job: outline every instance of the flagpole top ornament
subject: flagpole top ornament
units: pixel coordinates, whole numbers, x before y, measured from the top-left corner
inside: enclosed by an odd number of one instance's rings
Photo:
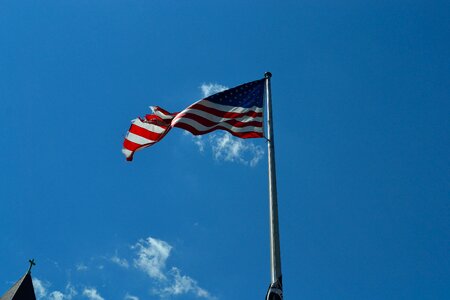
[[[272,73],[270,72],[265,72],[264,77],[267,78],[271,78],[272,77]]]

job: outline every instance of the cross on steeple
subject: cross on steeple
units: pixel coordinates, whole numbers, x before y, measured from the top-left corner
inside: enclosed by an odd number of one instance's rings
[[[30,265],[28,271],[28,273],[32,273],[31,272],[32,267],[36,265],[35,260],[34,259],[30,259],[29,261]]]

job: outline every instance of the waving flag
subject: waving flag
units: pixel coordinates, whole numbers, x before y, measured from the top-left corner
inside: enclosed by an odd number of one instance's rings
[[[130,128],[125,138],[122,151],[125,155],[127,160],[131,161],[135,151],[151,146],[159,141],[174,127],[185,129],[195,135],[202,135],[217,130],[225,130],[237,137],[244,138],[258,138],[263,137],[263,103],[265,79],[261,79],[247,83],[238,86],[207,97],[196,102],[185,109],[178,113],[170,113],[157,106],[151,107],[153,114],[133,120]]]

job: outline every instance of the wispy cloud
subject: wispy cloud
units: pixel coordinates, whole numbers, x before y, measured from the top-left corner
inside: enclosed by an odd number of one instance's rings
[[[167,242],[150,237],[144,240],[141,240],[131,248],[137,251],[136,252],[137,257],[134,261],[134,266],[145,273],[151,278],[155,280],[158,286],[151,289],[153,293],[164,299],[172,296],[191,293],[201,298],[210,299],[216,299],[210,295],[210,293],[200,287],[199,286],[196,280],[186,275],[182,275],[180,269],[176,267],[172,267],[168,272],[166,269],[166,262],[170,255],[172,248]]]
[[[191,133],[187,131],[183,131],[183,133],[185,136],[189,136],[194,144],[199,148],[197,149],[201,152],[203,152],[205,151],[206,143],[202,136],[195,136],[191,134]]]
[[[62,300],[66,299],[64,294],[62,292],[58,291],[53,291],[49,296],[48,298],[52,300]]]
[[[51,292],[49,295],[48,299],[51,300],[69,300],[73,298],[73,297],[77,295],[77,292],[73,286],[69,283],[67,285],[64,293],[60,291],[56,290]]]
[[[84,296],[91,300],[104,300],[104,299],[98,292],[95,288],[85,288],[82,293],[83,295]]]
[[[222,160],[232,162],[236,162],[253,167],[256,166],[263,156],[264,152],[263,148],[250,142],[240,139],[232,137],[230,134],[226,133],[211,134],[210,141],[214,158],[217,160]]]
[[[204,152],[205,147],[205,143],[203,139],[202,140],[202,136],[193,136],[192,141],[193,139],[194,143],[198,146],[200,152]]]
[[[75,265],[77,270],[86,270],[87,272],[77,273],[77,279],[78,281],[88,275],[92,273],[104,272],[107,270],[112,271],[111,267],[116,264],[122,268],[115,268],[113,273],[122,274],[119,276],[132,276],[137,272],[142,272],[146,274],[148,279],[149,291],[151,298],[172,299],[177,296],[184,295],[188,295],[203,299],[212,300],[216,299],[210,292],[201,287],[195,279],[182,272],[180,267],[167,264],[173,249],[173,247],[165,241],[150,236],[144,239],[138,240],[134,245],[127,247],[128,251],[124,251],[120,257],[117,252],[113,255],[104,255],[91,257],[91,263],[87,265],[80,263]],[[77,289],[70,282],[63,288],[55,289],[50,282],[34,277],[33,280],[37,300],[73,300],[77,299],[100,300],[105,300],[98,290],[92,283],[84,283],[80,282],[76,285]],[[138,296],[134,295],[133,291],[127,292],[121,296],[123,300],[140,300]],[[102,262],[100,269],[98,262]]]
[[[35,277],[32,280],[37,300],[69,300],[76,296],[77,292],[75,288],[69,283],[67,284],[64,293],[58,290],[54,290],[50,292],[48,290],[51,285],[49,282],[45,282]]]
[[[49,284],[46,284],[42,281],[36,277],[33,277],[32,280],[33,285],[37,299],[42,299],[47,296],[47,290],[45,286]]]
[[[117,256],[117,254],[113,256],[112,255],[111,260],[112,262],[124,268],[129,268],[129,264],[127,260],[125,258],[121,258]]]
[[[159,295],[163,298],[167,298],[171,296],[174,296],[188,293],[192,293],[198,297],[208,299],[216,299],[211,296],[209,292],[199,287],[197,281],[186,275],[181,275],[180,270],[173,266],[169,273],[172,278],[172,284],[163,288],[159,290],[154,289],[154,293]]]
[[[140,299],[136,296],[131,295],[127,293],[124,298],[124,300],[138,300]]]
[[[132,247],[132,248],[137,250],[137,258],[133,260],[135,267],[143,271],[148,274],[151,278],[159,280],[167,280],[164,272],[166,261],[170,254],[172,247],[167,243],[161,240],[156,239],[149,236],[146,240],[141,239],[137,244]]]
[[[80,263],[75,266],[77,271],[86,271],[88,268],[84,263]]]
[[[220,84],[214,83],[203,83],[200,87],[201,91],[202,89],[203,97],[207,97],[208,96],[225,90],[229,88],[225,86]]]
[[[203,153],[208,149],[215,160],[242,164],[247,166],[254,167],[261,161],[265,152],[263,148],[259,145],[256,145],[252,142],[248,140],[244,140],[234,137],[227,132],[221,132],[211,133],[206,139],[202,136],[192,136],[189,132],[185,132],[185,136],[190,136],[193,143],[197,146],[199,151]]]

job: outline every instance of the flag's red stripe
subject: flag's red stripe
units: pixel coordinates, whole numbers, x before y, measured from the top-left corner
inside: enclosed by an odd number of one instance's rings
[[[138,126],[134,124],[132,124],[129,130],[129,132],[130,132],[145,138],[147,139],[156,141],[161,138],[161,135],[165,132],[161,133],[158,133],[150,131],[144,128]]]
[[[223,130],[227,131],[233,135],[240,138],[258,138],[263,137],[263,133],[259,132],[250,131],[248,132],[235,132],[229,129],[219,125],[205,131],[200,131],[189,125],[185,123],[178,123],[173,126],[176,127],[181,128],[186,130],[190,132],[195,135],[200,135],[212,132],[216,130]]]
[[[262,117],[262,112],[256,112],[252,110],[247,111],[249,112],[242,113],[230,112],[226,112],[216,109],[208,107],[198,103],[194,104],[189,107],[188,108],[201,110],[219,117],[228,118],[239,118],[247,116],[254,117]]]
[[[125,139],[123,145],[124,148],[131,151],[135,151],[142,147],[149,145],[151,144],[138,144],[131,141],[127,139]]]
[[[178,116],[182,117],[179,119],[185,119],[185,118],[194,120],[199,123],[207,127],[212,127],[217,125],[221,123],[227,123],[235,127],[237,127],[241,128],[250,126],[255,127],[262,127],[262,122],[256,121],[243,122],[235,120],[236,119],[225,120],[221,122],[215,122],[208,119],[202,116],[191,113],[185,113]]]

